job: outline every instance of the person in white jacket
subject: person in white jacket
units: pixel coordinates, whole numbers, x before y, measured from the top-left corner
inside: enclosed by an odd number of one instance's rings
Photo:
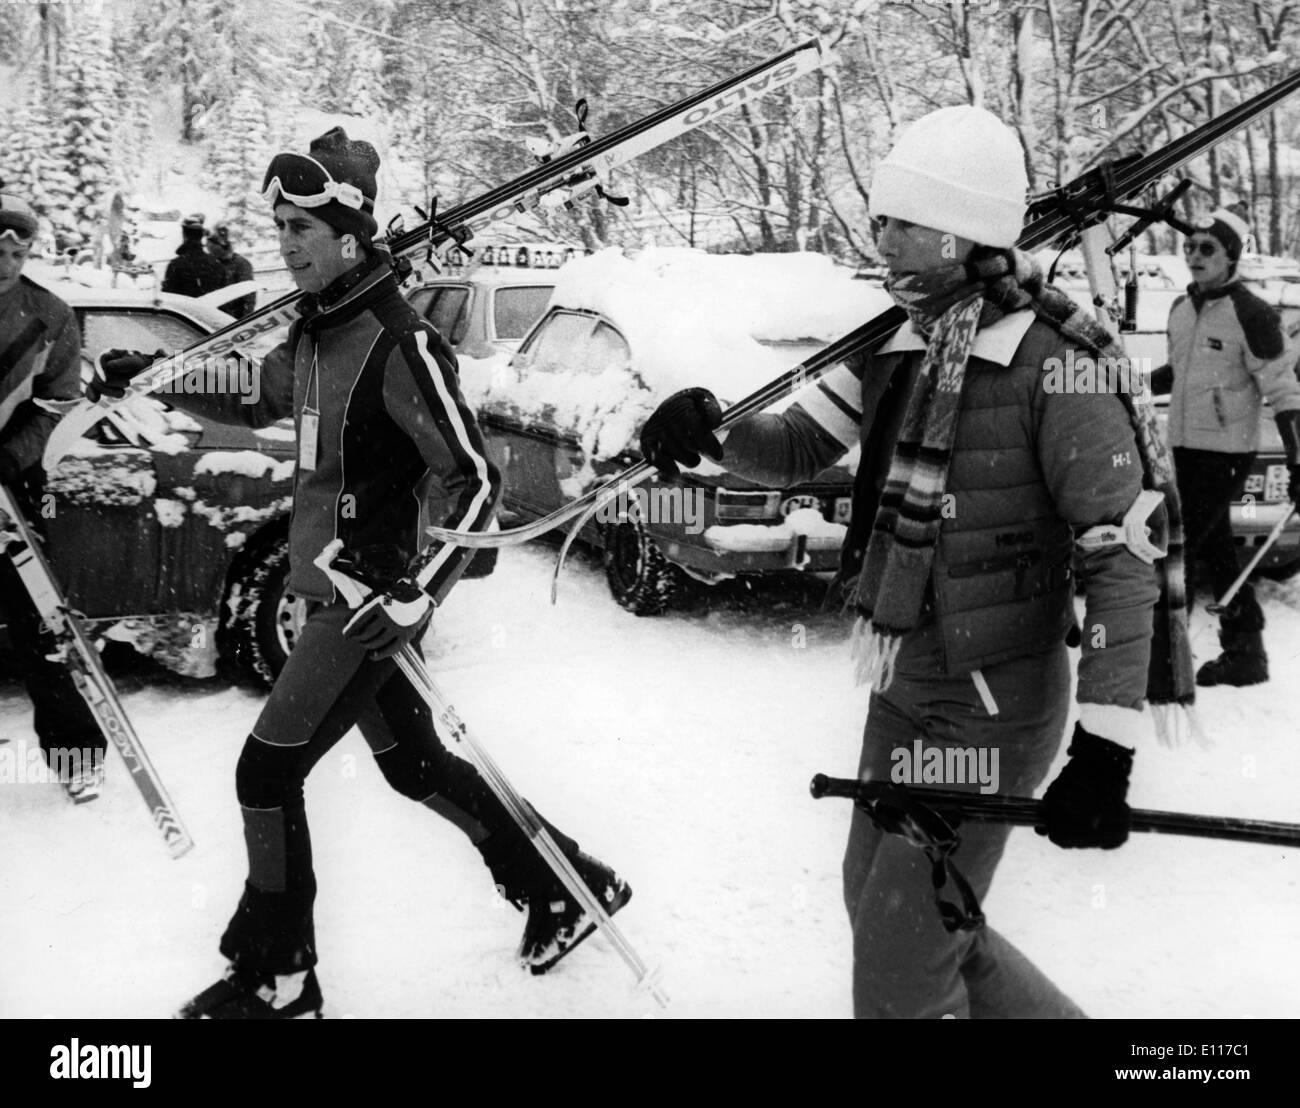
[[[1276,420],[1291,469],[1291,499],[1300,493],[1296,462],[1300,452],[1300,384],[1292,367],[1297,353],[1288,347],[1277,312],[1242,284],[1236,269],[1249,228],[1236,214],[1223,208],[1198,221],[1183,247],[1194,281],[1171,309],[1168,330],[1170,363],[1152,375],[1155,392],[1171,392],[1168,427],[1184,514],[1188,579],[1186,595],[1190,611],[1199,561],[1205,572],[1204,584],[1222,597],[1240,573],[1229,518],[1230,504],[1241,496],[1259,444],[1261,407],[1266,400]],[[1265,617],[1249,583],[1241,589],[1220,619],[1221,656],[1202,665],[1196,676],[1199,685],[1251,685],[1268,680],[1268,664],[1262,636]]]

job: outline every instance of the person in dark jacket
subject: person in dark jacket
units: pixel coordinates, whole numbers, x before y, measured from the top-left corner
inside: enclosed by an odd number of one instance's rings
[[[219,262],[204,250],[204,216],[197,213],[185,218],[181,223],[182,243],[176,250],[177,256],[168,263],[160,291],[198,298],[223,287],[226,283],[225,271]]]
[[[57,420],[58,404],[81,398],[79,327],[72,309],[57,296],[21,275],[38,228],[35,212],[18,196],[0,193],[0,480],[14,495],[20,508],[32,508],[31,494],[40,488],[40,461],[46,441]],[[0,618],[7,626],[16,661],[34,708],[34,726],[43,758],[75,802],[89,801],[99,794],[103,779],[106,741],[66,667],[53,657],[55,647],[10,559],[0,556]],[[28,509],[26,519],[34,526],[39,525],[41,513]]]
[[[1112,337],[1044,279],[1031,258],[1013,249],[1026,212],[1024,156],[1015,133],[983,108],[943,108],[912,124],[878,170],[869,197],[891,294],[910,318],[879,350],[836,367],[781,413],[759,413],[737,422],[719,443],[717,401],[704,389],[687,390],[666,400],[642,429],[642,453],[668,477],[707,454],[729,470],[771,488],[803,483],[860,444],[862,449],[842,572],[857,619],[852,642],[860,680],[872,686],[859,767],[862,778],[1026,796],[1045,778],[1057,754],[1070,711],[1067,636],[1076,635],[1072,562],[1086,581],[1086,617],[1077,672],[1078,713],[1067,761],[1044,797],[1046,832],[1061,847],[1117,847],[1128,835],[1127,784],[1147,701],[1189,702],[1194,694],[1181,597],[1175,588],[1161,601],[1156,544],[1129,546],[1124,521],[1176,519],[1176,497],[1149,403],[1118,388],[1062,386],[1062,374],[1104,358],[1126,368]],[[1081,1011],[1009,942],[989,927],[951,930],[936,908],[931,865],[920,851],[855,808],[843,866],[844,894],[854,937],[854,1009],[859,1018],[1075,1018]],[[978,899],[985,897],[1008,838],[1007,825],[965,824],[956,863]],[[1158,625],[1180,649],[1154,652]],[[917,765],[917,746],[926,763],[945,767],[938,780]]]
[[[1262,402],[1266,400],[1275,419],[1290,468],[1290,497],[1300,497],[1300,383],[1292,369],[1296,351],[1289,349],[1276,311],[1244,286],[1236,271],[1249,227],[1234,213],[1222,208],[1199,221],[1183,248],[1194,281],[1171,308],[1168,326],[1169,363],[1153,373],[1154,391],[1171,393],[1168,427],[1186,523],[1189,609],[1194,601],[1194,576],[1203,566],[1215,597],[1225,595],[1240,572],[1230,521],[1230,505],[1242,495],[1258,448]],[[1264,614],[1251,585],[1246,582],[1220,616],[1220,656],[1205,663],[1197,672],[1197,684],[1246,686],[1266,681],[1270,673],[1263,641]]]
[[[302,316],[262,364],[259,396],[177,394],[175,402],[215,418],[261,427],[292,415],[300,444],[289,538],[290,590],[310,603],[306,623],[242,751],[235,779],[250,864],[243,894],[220,943],[229,964],[226,976],[181,1008],[182,1018],[283,1018],[320,1013],[313,917],[316,884],[302,790],[309,771],[354,725],[359,727],[389,785],[456,825],[477,847],[502,895],[528,913],[519,959],[533,973],[545,972],[590,934],[595,924],[568,893],[476,769],[444,748],[427,705],[393,661],[400,649],[417,643],[474,552],[448,545],[426,545],[425,528],[432,523],[486,530],[501,486],[472,414],[459,391],[455,356],[442,338],[402,297],[387,257],[373,245],[377,158],[374,148],[336,128],[312,142],[309,156],[282,153],[272,161],[262,189],[273,208],[283,259],[306,298]],[[349,608],[314,561],[336,537],[391,585],[356,611]],[[573,840],[550,827],[554,839],[610,914],[627,902],[631,890],[612,870],[579,851]],[[119,394],[150,357],[112,351],[101,360],[102,380],[89,391]]]
[[[253,269],[248,259],[234,251],[228,225],[223,223],[217,225],[207,234],[208,253],[221,264],[224,274],[223,287],[253,280]],[[221,310],[238,320],[252,312],[256,303],[256,292],[221,306]]]

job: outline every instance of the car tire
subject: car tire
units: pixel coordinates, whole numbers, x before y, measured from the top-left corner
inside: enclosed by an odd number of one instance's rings
[[[1256,570],[1256,574],[1267,579],[1280,582],[1288,580],[1300,573],[1300,555],[1288,561],[1276,562],[1269,564],[1267,557]]]
[[[287,541],[280,537],[265,544],[241,565],[234,574],[227,596],[224,631],[227,647],[225,652],[239,668],[264,685],[271,686],[281,671],[301,630],[305,615],[305,602],[288,591],[289,559]]]
[[[603,564],[611,593],[620,606],[639,616],[658,615],[668,608],[682,589],[685,577],[677,567],[668,561],[640,522],[624,516],[603,530]]]

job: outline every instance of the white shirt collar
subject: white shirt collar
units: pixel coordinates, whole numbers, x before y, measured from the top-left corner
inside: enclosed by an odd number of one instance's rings
[[[1032,309],[1026,308],[1005,315],[993,324],[977,332],[971,352],[975,357],[1004,366],[1009,365],[1026,332],[1036,317]],[[886,353],[927,349],[928,343],[908,319],[877,352]]]

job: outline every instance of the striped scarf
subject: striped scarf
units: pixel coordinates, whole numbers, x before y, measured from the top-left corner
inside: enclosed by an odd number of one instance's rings
[[[929,342],[910,397],[852,598],[860,615],[853,633],[859,679],[882,691],[890,684],[901,639],[917,625],[936,550],[967,365],[976,333],[1011,312],[1029,307],[1071,343],[1100,359],[1127,359],[1124,350],[1094,318],[1058,289],[1046,283],[1038,264],[1024,252],[979,247],[967,262],[889,282],[889,291]],[[1115,389],[1126,406],[1143,459],[1144,485],[1163,492],[1169,520],[1169,554],[1156,562],[1161,590],[1154,617],[1148,697],[1153,706],[1191,705],[1195,694],[1185,610],[1181,513],[1171,460],[1156,422],[1149,389]],[[1173,719],[1156,712],[1157,728],[1167,736]]]

